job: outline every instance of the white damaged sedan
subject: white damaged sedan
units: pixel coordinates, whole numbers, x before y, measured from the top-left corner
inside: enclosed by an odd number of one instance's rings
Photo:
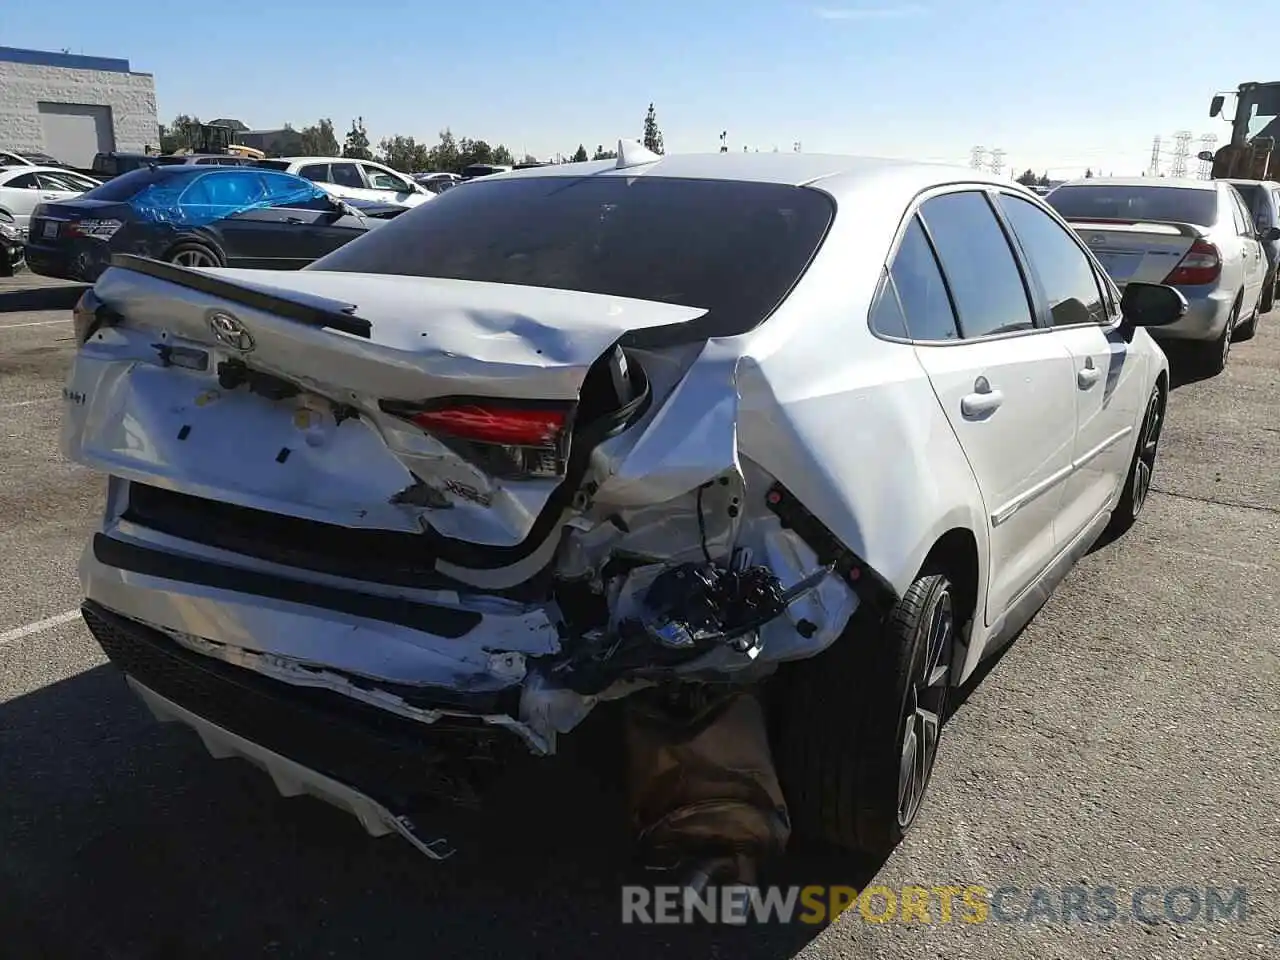
[[[110,477],[105,514],[83,557],[84,617],[109,656],[158,715],[193,726],[216,755],[240,755],[266,768],[284,793],[310,792],[352,810],[372,833],[398,832],[433,854],[411,815],[414,796],[466,793],[466,770],[509,751],[546,755],[600,703],[660,690],[761,690],[790,828],[869,852],[889,849],[915,819],[933,764],[950,690],[1017,632],[1103,530],[1132,524],[1149,490],[1169,387],[1168,361],[1142,327],[1176,322],[1187,304],[1173,288],[1132,282],[1122,297],[1070,228],[1033,193],[968,168],[801,154],[657,156],[624,142],[616,160],[527,169],[444,194],[298,272],[189,268],[120,256],[76,308],[77,353],[66,388],[65,453]]]

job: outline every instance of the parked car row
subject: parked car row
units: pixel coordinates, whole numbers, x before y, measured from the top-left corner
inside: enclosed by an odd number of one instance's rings
[[[1034,192],[970,168],[800,154],[657,155],[624,141],[616,159],[515,171],[450,189],[295,272],[205,269],[128,258],[106,270],[78,307],[63,438],[68,457],[110,476],[107,506],[81,563],[88,627],[156,715],[191,725],[214,753],[251,758],[291,791],[316,794],[354,813],[373,834],[398,832],[426,854],[443,855],[421,818],[428,798],[475,799],[511,752],[552,753],[599,702],[626,697],[629,722],[674,732],[730,724],[726,736],[701,735],[652,763],[633,751],[629,766],[645,797],[679,785],[643,836],[663,848],[696,841],[724,862],[777,851],[794,831],[882,855],[912,827],[931,777],[952,691],[1016,634],[1102,532],[1121,533],[1138,519],[1151,485],[1170,387],[1169,361],[1146,331],[1219,322],[1192,312],[1169,272],[1137,270],[1151,245],[1180,262],[1197,239],[1063,187],[1057,205],[1117,230],[1095,245]],[[666,769],[723,741],[734,749],[728,820],[692,795],[708,768]],[[85,197],[77,214],[161,231],[163,202]],[[1147,246],[1127,277],[1119,238],[1136,232]],[[1229,195],[1209,185],[1206,201],[1234,224]],[[1217,212],[1201,238],[1229,256]],[[68,230],[48,210],[35,217],[60,237]]]
[[[300,268],[406,210],[403,206],[333,196],[315,183],[287,173],[253,168],[188,165],[148,166],[117,177],[78,196],[45,198],[32,212],[25,252],[28,268],[41,275],[93,282],[108,266],[114,254],[127,253],[190,267],[240,266],[275,270]]]
[[[1147,178],[1091,178],[1065,183],[1048,194],[1046,200],[1071,224],[1122,290],[1131,282],[1163,283],[1177,288],[1186,298],[1190,308],[1182,319],[1155,332],[1160,339],[1192,344],[1208,373],[1219,373],[1227,363],[1231,344],[1253,337],[1260,314],[1270,311],[1277,294],[1277,255],[1280,251],[1280,184],[1256,181]]]

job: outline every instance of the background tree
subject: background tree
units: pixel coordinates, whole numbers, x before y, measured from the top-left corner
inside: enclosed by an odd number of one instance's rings
[[[1091,168],[1087,168],[1084,177],[1087,178],[1091,178],[1095,176]]]
[[[602,145],[598,145],[592,157],[593,160],[614,159],[618,156],[615,150],[611,150],[606,151]]]
[[[515,161],[513,156],[508,148],[505,145],[501,144],[493,150],[493,163],[501,165],[513,165]]]
[[[579,144],[576,151],[573,154],[571,158],[571,162],[584,162],[588,160],[588,155],[584,145]]]
[[[431,171],[440,172],[458,172],[462,169],[459,160],[459,145],[450,128],[440,131],[438,143],[429,150],[428,167]]]
[[[1050,179],[1046,171],[1039,177],[1038,181],[1038,185],[1046,187],[1050,186]]]
[[[473,164],[490,164],[494,162],[492,147],[486,142],[482,140],[472,140],[468,138],[463,138],[458,142],[459,155],[457,172],[466,167]]]
[[[419,143],[411,136],[396,135],[389,138],[383,138],[379,144],[379,160],[388,166],[405,173],[416,173],[428,171],[430,165],[430,151],[426,144]]]
[[[370,144],[366,129],[363,123],[363,117],[353,120],[351,129],[346,136],[342,152],[343,157],[369,160],[373,158],[370,148]]]
[[[340,155],[341,149],[336,137],[332,120],[328,118],[321,118],[317,123],[303,128],[300,132],[301,140],[301,151],[304,155],[311,156],[335,157]]]
[[[1016,182],[1026,186],[1034,186],[1038,182],[1037,177],[1032,170],[1028,168],[1016,178]]]
[[[657,124],[654,105],[651,101],[645,117],[643,143],[645,148],[655,153],[664,154],[664,147],[662,134]]]
[[[521,162],[524,163],[530,164],[539,162],[537,158],[531,154],[526,152]]]

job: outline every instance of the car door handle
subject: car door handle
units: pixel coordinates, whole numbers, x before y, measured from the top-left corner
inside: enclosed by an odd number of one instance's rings
[[[1092,366],[1088,366],[1078,371],[1078,384],[1081,389],[1088,389],[1097,383],[1101,375],[1100,370]]]
[[[1001,391],[992,389],[985,377],[979,377],[975,383],[974,392],[966,395],[961,399],[961,411],[963,416],[969,419],[982,419],[995,412],[1003,404],[1004,396]]]
[[[301,218],[297,217],[288,217],[284,219],[286,223],[295,224],[301,224],[305,221]]]
[[[54,193],[50,193],[46,194],[42,194],[41,198],[45,200],[57,200],[59,197],[59,195]]]

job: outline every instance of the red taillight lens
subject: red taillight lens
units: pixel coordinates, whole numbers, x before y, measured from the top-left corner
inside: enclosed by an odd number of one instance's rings
[[[1179,263],[1163,282],[1170,285],[1182,285],[1187,286],[1208,284],[1217,280],[1221,271],[1222,263],[1219,250],[1215,245],[1204,240],[1196,240]]]
[[[453,452],[493,477],[515,479],[562,478],[566,470],[574,408],[568,404],[526,404],[497,401],[458,402],[435,406],[383,401],[383,409],[410,422],[448,446]]]
[[[493,408],[480,405],[466,405],[419,412],[409,416],[410,420],[429,432],[447,434],[454,437],[475,442],[506,445],[542,447],[556,446],[563,434],[568,420],[567,411],[554,409],[542,410]]]

